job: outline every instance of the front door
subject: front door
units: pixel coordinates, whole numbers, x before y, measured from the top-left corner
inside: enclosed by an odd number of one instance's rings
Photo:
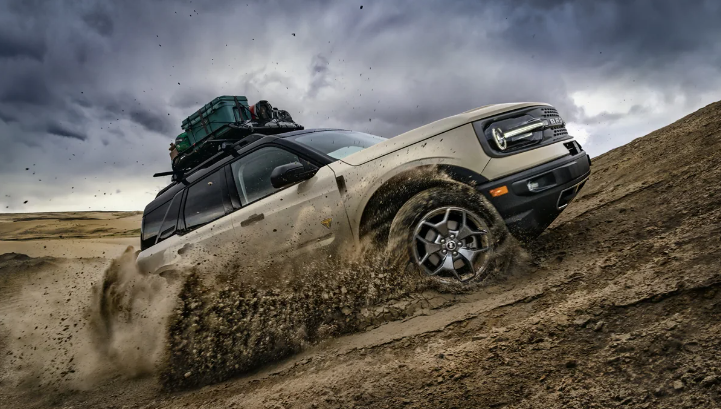
[[[328,166],[323,166],[311,179],[280,189],[273,188],[270,177],[275,167],[294,162],[304,162],[305,159],[290,151],[276,146],[267,146],[246,155],[231,163],[230,168],[242,207],[231,215],[238,237],[240,257],[249,266],[265,265],[268,261],[283,262],[302,254],[305,258],[333,257],[333,251],[343,242],[351,239],[349,224],[334,173]]]

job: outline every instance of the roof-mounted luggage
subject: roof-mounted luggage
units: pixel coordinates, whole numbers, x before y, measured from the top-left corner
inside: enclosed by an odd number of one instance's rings
[[[274,108],[265,99],[250,107],[245,96],[221,96],[212,100],[182,122],[182,128],[184,132],[178,135],[170,147],[170,154],[173,173],[182,173],[193,168],[212,156],[219,151],[221,142],[234,142],[254,133],[269,135],[304,129],[302,125],[295,123],[288,112]]]

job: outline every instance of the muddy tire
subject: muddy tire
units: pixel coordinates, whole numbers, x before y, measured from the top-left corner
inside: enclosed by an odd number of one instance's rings
[[[504,268],[508,258],[504,249],[509,234],[501,217],[492,205],[473,188],[459,183],[447,186],[428,189],[414,196],[403,205],[394,218],[391,225],[387,250],[389,257],[395,268],[403,269],[407,272],[411,269],[439,284],[446,286],[460,286],[483,281],[490,273]]]

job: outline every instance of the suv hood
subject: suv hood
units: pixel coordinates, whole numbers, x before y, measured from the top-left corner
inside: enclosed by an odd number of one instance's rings
[[[509,103],[488,105],[470,110],[453,116],[447,117],[396,136],[385,141],[343,158],[342,161],[350,165],[355,166],[361,165],[372,160],[391,153],[426,139],[468,123],[501,113],[531,106],[550,106],[550,104],[534,102],[523,102],[519,103]]]

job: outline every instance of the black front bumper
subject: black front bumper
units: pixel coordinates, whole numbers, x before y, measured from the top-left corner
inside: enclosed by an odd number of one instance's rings
[[[590,174],[591,158],[574,142],[570,142],[569,155],[518,173],[478,186],[477,189],[492,203],[503,218],[510,232],[521,241],[536,237],[546,229],[575,197],[585,183]],[[490,191],[503,186],[507,187],[508,193],[495,197],[491,196]]]

